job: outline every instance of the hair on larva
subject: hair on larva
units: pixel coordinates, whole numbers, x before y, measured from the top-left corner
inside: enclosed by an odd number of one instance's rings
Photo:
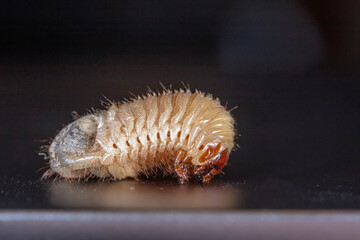
[[[235,131],[233,118],[228,110],[209,94],[205,94],[199,91],[192,92],[188,89],[164,90],[162,94],[151,92],[142,96],[120,103],[109,102],[105,110],[98,110],[81,117],[75,113],[76,120],[62,129],[51,143],[48,151],[50,167],[42,178],[47,178],[55,174],[66,179],[87,179],[93,177],[104,179],[123,179],[128,177],[138,179],[140,175],[154,176],[160,172],[164,175],[171,175],[177,177],[181,183],[194,179],[204,182],[210,181],[214,176],[222,171],[234,146]]]

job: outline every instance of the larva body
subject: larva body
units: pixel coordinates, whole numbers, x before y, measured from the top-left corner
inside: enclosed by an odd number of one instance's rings
[[[141,175],[155,175],[160,171],[166,174],[176,175],[182,183],[190,180],[194,177],[204,182],[210,181],[214,175],[218,174],[226,164],[229,155],[234,145],[234,120],[230,113],[221,105],[218,99],[214,99],[209,95],[197,91],[193,93],[189,90],[177,90],[173,91],[165,91],[161,94],[152,93],[125,103],[114,103],[106,109],[84,116],[69,124],[56,136],[49,149],[50,169],[43,175],[46,177],[55,173],[65,178],[85,178],[93,176],[104,178],[124,179],[128,177],[137,178]]]

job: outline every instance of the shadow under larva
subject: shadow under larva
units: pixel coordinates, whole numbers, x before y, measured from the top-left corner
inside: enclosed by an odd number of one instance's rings
[[[172,181],[150,181],[145,183],[129,180],[123,180],[123,181],[107,183],[106,182],[76,183],[69,183],[65,181],[56,181],[47,186],[50,201],[55,206],[73,208],[112,208],[135,209],[230,209],[240,207],[247,196],[240,187],[226,183],[226,184],[215,182],[210,185],[189,184],[185,185],[179,185]]]

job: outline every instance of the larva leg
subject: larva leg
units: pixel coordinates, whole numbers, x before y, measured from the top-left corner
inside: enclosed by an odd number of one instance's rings
[[[134,167],[127,165],[125,165],[117,161],[114,161],[113,163],[107,166],[108,171],[111,176],[115,179],[121,180],[122,179],[129,177],[133,178],[138,179],[139,172],[137,172],[134,168]]]
[[[106,166],[101,166],[99,167],[90,169],[91,173],[95,175],[100,178],[106,178],[111,176]]]
[[[224,166],[225,166],[229,157],[229,153],[225,150],[220,153],[215,152],[210,155],[215,156],[206,164],[197,166],[195,169],[195,174],[197,177],[199,181],[205,182],[209,182],[213,177],[215,175],[219,174]]]
[[[193,174],[193,165],[191,162],[191,158],[187,156],[186,152],[182,150],[181,149],[175,161],[175,171],[177,174],[181,183],[184,183],[188,181],[192,178]]]

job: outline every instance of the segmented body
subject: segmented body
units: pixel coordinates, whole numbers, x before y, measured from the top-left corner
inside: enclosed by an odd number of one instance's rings
[[[220,104],[219,100],[198,91],[194,93],[188,90],[180,90],[178,91],[165,91],[161,94],[150,93],[129,102],[112,104],[108,109],[82,117],[65,127],[55,138],[49,149],[50,163],[51,170],[66,178],[82,178],[94,175],[101,178],[109,178],[122,179],[128,177],[136,178],[142,174],[153,175],[159,173],[177,175],[182,183],[195,177],[203,181],[208,181],[215,175],[219,173],[226,163],[228,156],[234,145],[234,121],[230,113]]]

